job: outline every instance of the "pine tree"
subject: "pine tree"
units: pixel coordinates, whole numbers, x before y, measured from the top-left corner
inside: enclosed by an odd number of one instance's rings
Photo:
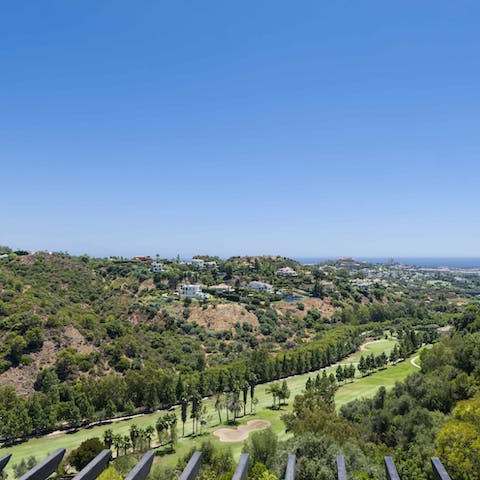
[[[290,397],[290,390],[288,387],[286,380],[284,380],[281,387],[280,392],[281,399],[285,401],[286,400]],[[285,405],[285,402],[284,403]]]
[[[182,429],[182,435],[184,438],[185,434],[185,424],[187,420],[187,412],[188,404],[187,400],[183,397],[181,400],[181,411]]]
[[[312,381],[311,377],[308,377],[307,382],[306,380],[306,385],[305,387],[308,392],[314,388],[314,383]]]
[[[355,365],[351,364],[350,363],[349,372],[349,377],[353,382],[353,380],[355,377],[356,369]]]
[[[395,345],[390,354],[390,360],[393,364],[394,363],[399,359],[399,353],[398,344],[395,344]]]
[[[364,359],[363,354],[360,358],[359,363],[357,369],[362,373],[360,374],[365,375],[368,369],[368,367],[366,364],[365,357]]]
[[[246,410],[248,397],[249,385],[247,382],[244,382],[242,388],[243,398],[243,402],[244,416],[246,416]]]
[[[345,378],[345,373],[343,368],[342,365],[339,365],[336,370],[336,371],[335,375],[338,382],[338,383],[342,383]]]

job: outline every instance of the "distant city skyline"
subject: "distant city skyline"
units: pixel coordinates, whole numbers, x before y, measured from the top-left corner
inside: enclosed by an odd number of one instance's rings
[[[0,82],[0,243],[18,249],[65,251],[96,256],[158,254],[169,257],[207,253],[222,256],[276,254],[291,257],[480,257],[480,88],[480,65],[478,61],[480,3],[467,1],[343,2],[206,2],[201,3],[109,1],[10,3],[3,6],[0,22],[2,75]]]

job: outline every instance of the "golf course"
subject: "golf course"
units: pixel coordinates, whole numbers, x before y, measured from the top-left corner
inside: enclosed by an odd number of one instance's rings
[[[135,424],[139,427],[144,428],[149,425],[155,426],[157,419],[163,412],[159,411],[154,413],[142,415],[127,419],[81,429],[74,432],[55,432],[39,438],[33,438],[14,446],[0,449],[0,456],[11,453],[12,457],[6,470],[12,478],[12,466],[19,463],[22,458],[33,456],[39,461],[58,448],[74,449],[86,439],[94,437],[102,438],[105,430],[110,429],[116,434],[128,435],[131,425]],[[307,379],[316,375],[317,371],[307,374],[293,376],[286,379],[291,394],[286,406],[282,406],[280,410],[272,409],[272,396],[267,392],[268,384],[258,385],[255,390],[255,397],[259,400],[253,412],[249,413],[251,408],[249,400],[247,408],[247,416],[238,418],[238,426],[244,426],[242,439],[248,437],[248,421],[253,431],[270,426],[282,441],[287,437],[281,417],[291,407],[295,395],[302,393]],[[352,382],[341,385],[336,394],[336,403],[338,407],[354,399],[373,396],[380,385],[390,389],[395,383],[418,369],[418,353],[414,353],[412,356],[398,363],[364,377],[358,375]],[[181,437],[182,423],[178,422],[179,437],[174,453],[156,456],[156,462],[165,465],[173,465],[193,447],[197,447],[207,438],[219,443],[221,438],[226,438],[224,431],[214,436],[213,432],[231,426],[219,423],[219,418],[214,406],[214,398],[208,398],[202,403],[206,406],[205,425],[201,434],[192,437],[192,423],[189,419],[185,425],[185,437]],[[396,343],[395,339],[384,339],[364,343],[359,350],[341,362],[341,364],[357,363],[361,355],[389,353]],[[230,440],[225,444],[230,446],[237,457],[241,452],[243,440],[234,443]],[[336,365],[326,368],[327,373],[334,372]],[[173,409],[180,419],[180,410],[178,406]]]

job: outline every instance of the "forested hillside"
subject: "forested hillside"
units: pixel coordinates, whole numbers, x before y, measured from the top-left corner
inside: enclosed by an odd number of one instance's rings
[[[355,350],[367,335],[382,335],[387,328],[403,341],[399,357],[404,357],[418,346],[435,338],[439,327],[459,316],[459,309],[438,294],[429,292],[428,304],[419,296],[413,300],[382,284],[367,288],[354,284],[359,274],[350,264],[306,266],[282,257],[235,257],[224,261],[216,257],[199,257],[198,264],[165,259],[161,260],[100,259],[64,254],[13,252],[3,248],[0,260],[0,334],[2,338],[0,367],[2,434],[6,440],[47,431],[62,425],[81,425],[97,419],[189,402],[208,394],[244,391],[255,384],[315,370],[331,364]],[[198,299],[180,298],[178,289],[181,284],[200,284],[208,294]],[[250,285],[253,280],[271,285],[271,291],[256,291]],[[161,271],[153,271],[152,265],[161,263]]]

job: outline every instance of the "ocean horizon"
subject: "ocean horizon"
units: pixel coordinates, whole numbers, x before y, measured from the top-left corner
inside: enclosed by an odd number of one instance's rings
[[[392,261],[403,264],[421,267],[439,267],[462,268],[480,268],[480,257],[351,257],[358,261],[363,261],[371,263],[388,263]],[[295,260],[303,264],[313,264],[335,259],[331,257],[294,257]]]

